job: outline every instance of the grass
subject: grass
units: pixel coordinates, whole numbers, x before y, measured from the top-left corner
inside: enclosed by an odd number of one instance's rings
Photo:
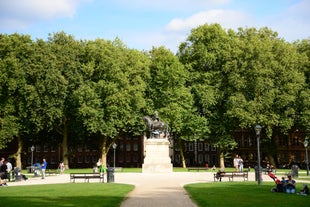
[[[34,206],[55,207],[73,206],[112,207],[120,206],[120,204],[129,192],[133,190],[134,186],[125,184],[107,183],[69,183],[65,184],[60,184],[20,186],[0,187],[0,200],[1,206],[20,207]],[[274,182],[263,182],[263,185],[258,186],[256,182],[210,182],[206,183],[190,184],[184,187],[193,200],[200,207],[206,207],[210,206],[223,207],[227,206],[234,207],[249,207],[254,206],[275,207],[273,206],[289,207],[293,206],[304,207],[309,206],[310,196],[291,195],[283,193],[271,193],[270,190],[275,186]],[[297,189],[301,190],[303,180],[310,181],[310,176],[301,176],[306,174],[302,171],[297,181]],[[86,169],[67,169],[65,173],[92,172],[91,168]],[[133,172],[140,173],[142,168],[124,168],[122,172]],[[174,168],[173,172],[187,172],[187,169],[179,168]],[[285,174],[286,170],[278,172]],[[229,171],[234,169],[226,169]]]
[[[50,184],[42,185],[20,186],[1,187],[1,191],[0,196],[1,206],[20,207],[32,206],[34,207],[38,206],[51,207],[61,207],[68,206],[83,207],[87,206],[98,207],[118,207],[129,192],[133,190],[134,185],[107,183],[103,184],[101,183],[71,183],[67,184]]]
[[[215,206],[220,207],[227,207],[225,206],[234,207],[254,207],[258,206],[271,207],[277,206],[286,207],[296,206],[301,207],[308,207],[310,200],[310,196],[303,196],[294,194],[278,193],[272,193],[271,188],[275,187],[274,182],[267,182],[260,186],[258,186],[256,182],[216,182],[214,183],[206,183],[190,184],[185,186],[186,191],[187,191],[194,202],[200,207],[211,207]],[[297,189],[302,189],[302,183],[297,184]]]

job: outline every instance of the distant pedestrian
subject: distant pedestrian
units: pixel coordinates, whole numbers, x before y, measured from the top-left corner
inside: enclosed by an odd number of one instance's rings
[[[44,158],[42,164],[41,162],[41,167],[42,179],[45,179],[45,173],[47,166],[46,158],[45,160]]]
[[[10,174],[13,168],[13,167],[10,161],[9,160],[6,162],[7,168],[7,178],[10,182],[11,181],[11,177]]]
[[[60,174],[63,174],[65,169],[65,166],[63,162],[61,161],[59,164],[58,168],[60,172]]]
[[[238,172],[239,164],[239,159],[238,155],[236,155],[233,161],[233,165],[234,165],[235,172]]]
[[[3,160],[3,163],[0,167],[0,179],[2,180],[6,180],[7,178],[7,167],[6,162],[7,161]]]
[[[243,160],[240,155],[238,159],[239,159],[239,171],[242,172],[243,172],[243,166],[244,168]]]

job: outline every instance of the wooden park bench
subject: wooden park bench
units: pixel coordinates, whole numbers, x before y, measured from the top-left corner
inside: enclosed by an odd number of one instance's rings
[[[222,178],[224,177],[228,177],[229,179],[229,181],[233,181],[233,178],[236,177],[242,177],[244,181],[248,181],[248,171],[242,172],[220,172],[220,171],[214,174],[214,183],[217,180],[221,182]]]
[[[229,182],[232,178],[232,174],[227,172],[223,172],[219,171],[220,172],[214,173],[214,183],[216,180],[221,182],[222,178],[227,177],[229,178]]]
[[[233,178],[236,177],[242,177],[244,181],[248,181],[248,171],[243,171],[245,172],[233,172],[232,175],[232,180],[233,182]]]
[[[204,167],[189,167],[191,168],[187,168],[188,172],[193,171],[199,171],[197,172],[202,171],[206,171],[206,168]]]
[[[104,174],[96,173],[70,173],[70,182],[73,182],[74,183],[76,179],[84,179],[84,182],[89,182],[90,179],[99,179],[100,182],[104,182]]]

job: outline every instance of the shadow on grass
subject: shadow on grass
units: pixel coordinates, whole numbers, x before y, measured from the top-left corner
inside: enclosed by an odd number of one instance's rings
[[[20,207],[36,206],[53,207],[62,207],[67,206],[84,207],[88,206],[97,207],[119,207],[124,198],[134,187],[131,185],[116,184],[90,183],[76,183],[74,184],[62,184],[42,185],[22,186],[2,187],[0,195],[1,206]]]

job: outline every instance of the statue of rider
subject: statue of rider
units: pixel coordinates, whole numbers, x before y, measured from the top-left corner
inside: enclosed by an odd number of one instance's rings
[[[160,121],[158,113],[158,111],[155,111],[154,113],[153,120],[154,122],[157,121],[159,122]]]

